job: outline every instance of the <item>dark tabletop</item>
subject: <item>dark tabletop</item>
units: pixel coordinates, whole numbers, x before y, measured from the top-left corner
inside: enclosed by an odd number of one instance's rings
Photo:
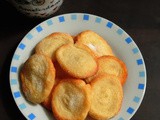
[[[148,0],[138,0],[140,1],[132,0],[65,0],[61,8],[54,16],[61,14],[75,12],[82,12],[94,14],[108,19],[112,21],[124,29],[134,40],[139,47],[143,55],[145,62],[147,70],[147,87],[145,96],[142,103],[140,107],[136,113],[131,120],[160,120],[160,76],[159,78],[160,72],[160,40],[160,1]],[[13,54],[18,44],[27,33],[34,27],[41,22],[46,19],[34,19],[28,18],[21,14],[16,11],[15,8],[3,0],[0,0],[0,76],[0,120],[21,120],[25,119],[17,107],[13,99],[10,91],[9,78],[9,69],[12,57]]]

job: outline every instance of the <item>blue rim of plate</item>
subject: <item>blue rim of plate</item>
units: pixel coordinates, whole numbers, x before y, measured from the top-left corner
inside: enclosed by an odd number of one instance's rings
[[[125,34],[126,38],[124,40],[128,45],[133,44],[134,47],[131,49],[130,50],[133,54],[134,55],[139,54],[139,58],[135,60],[137,64],[137,65],[142,67],[142,70],[138,72],[138,75],[140,79],[143,78],[143,82],[139,82],[137,86],[137,89],[141,91],[143,91],[142,92],[141,96],[134,96],[132,103],[136,104],[138,105],[134,108],[131,106],[129,106],[126,110],[126,112],[129,116],[128,120],[129,119],[131,119],[138,109],[139,108],[144,96],[146,88],[147,76],[145,64],[143,57],[138,47],[130,36],[121,28],[112,22],[104,18],[94,15],[86,13],[67,13],[69,14],[64,14],[50,18],[41,23],[36,26],[25,35],[25,36],[19,44],[13,56],[12,61],[10,67],[10,86],[13,97],[18,107],[21,112],[27,119],[32,120],[36,119],[36,115],[35,114],[31,112],[31,113],[27,115],[23,112],[27,107],[25,103],[19,103],[18,104],[17,99],[19,99],[23,96],[20,91],[21,90],[14,90],[13,87],[16,87],[18,84],[18,79],[16,79],[12,77],[11,76],[18,73],[18,69],[20,69],[14,64],[13,64],[15,60],[16,62],[20,59],[21,55],[16,53],[18,52],[16,51],[21,50],[23,53],[23,51],[26,47],[27,46],[23,43],[24,39],[31,40],[35,39],[34,38],[33,30],[40,34],[44,29],[42,25],[42,24],[46,24],[49,27],[53,25],[54,27],[53,21],[56,20],[60,22],[58,23],[63,23],[65,22],[65,18],[66,16],[70,16],[70,20],[72,21],[78,20],[78,17],[81,17],[81,20],[84,21],[90,21],[91,16],[93,19],[94,17],[94,22],[98,24],[101,24],[101,21],[104,20],[106,21],[106,27],[112,30],[113,26],[116,26],[117,30],[115,30],[116,34],[121,35]],[[116,120],[125,120],[122,115],[122,117],[120,117]]]

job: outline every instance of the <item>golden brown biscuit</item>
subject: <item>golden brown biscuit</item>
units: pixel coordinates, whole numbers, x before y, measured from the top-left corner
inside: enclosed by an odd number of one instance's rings
[[[45,38],[36,45],[35,50],[36,53],[40,53],[48,56],[54,61],[55,61],[55,51],[60,47],[65,44],[70,43],[74,43],[73,39],[70,35],[65,33],[64,33],[57,32],[53,33]]]
[[[102,73],[106,73],[109,74],[114,75],[120,78],[121,83],[123,86],[126,81],[128,73],[127,70],[125,63],[116,57],[112,56],[101,56],[103,57],[99,57],[97,60],[97,64],[98,62],[99,68],[97,74],[93,76],[86,79],[87,84],[88,83],[98,75]]]
[[[79,42],[75,43],[75,46],[86,51],[96,59],[98,58],[96,54],[87,46],[81,43],[77,43]]]
[[[55,69],[50,58],[41,54],[34,54],[25,62],[23,67],[20,73],[21,81],[22,85],[22,89],[26,98],[33,103],[40,103],[42,102],[48,97],[49,93],[50,93],[55,81]]]
[[[63,70],[57,61],[55,61],[54,64],[54,66],[56,70],[56,74],[55,79],[56,83],[58,83],[58,81],[65,79],[74,78],[68,74],[68,73]]]
[[[54,87],[53,87],[48,97],[41,103],[42,105],[43,106],[47,109],[51,111],[52,111],[51,102],[52,98],[52,94],[53,90]]]
[[[75,39],[76,39],[77,43],[81,43],[89,47],[98,57],[106,55],[109,55],[114,56],[114,55],[111,48],[107,42],[101,37],[96,33],[90,30],[85,30],[87,31],[84,31],[77,35]]]
[[[97,69],[97,64],[95,58],[86,51],[77,47],[75,47],[75,46],[71,44],[66,44],[68,45],[64,45],[57,50],[56,53],[56,57],[58,62],[64,71],[71,75],[72,76],[76,78],[86,78],[95,74],[96,73],[98,68]]]
[[[56,72],[55,79],[55,83],[52,90],[50,94],[42,103],[43,106],[49,110],[52,110],[51,105],[52,96],[52,92],[54,88],[56,85],[57,84],[62,80],[67,79],[73,79],[73,77],[68,74],[62,69],[57,61],[56,62],[55,60],[54,65]]]
[[[102,74],[98,76],[91,82],[92,94],[92,99],[91,106],[89,111],[89,115],[93,118],[97,120],[104,119],[109,119],[115,116],[119,111],[121,107],[123,97],[123,93],[122,86],[118,77],[112,75]]]
[[[65,79],[67,80],[60,81],[56,87],[55,88],[53,92],[52,101],[52,107],[53,113],[56,119],[61,120],[84,120],[86,117],[90,108],[91,100],[91,88],[89,84],[87,86],[83,80],[77,79]]]

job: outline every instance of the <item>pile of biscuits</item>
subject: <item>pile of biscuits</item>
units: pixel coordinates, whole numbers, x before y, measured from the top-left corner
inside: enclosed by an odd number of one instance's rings
[[[35,47],[35,53],[31,56],[28,59],[24,64],[20,72],[21,83],[22,89],[26,99],[31,102],[36,104],[40,104],[49,110],[53,112],[54,117],[58,120],[84,120],[88,116],[92,117],[92,118],[97,120],[102,119],[109,119],[113,117],[120,111],[123,98],[123,86],[126,81],[127,77],[127,69],[125,63],[116,57],[108,43],[100,36],[96,33],[90,30],[85,30],[87,31],[83,31],[74,37],[68,34],[60,32],[56,32],[51,34],[39,42]]]

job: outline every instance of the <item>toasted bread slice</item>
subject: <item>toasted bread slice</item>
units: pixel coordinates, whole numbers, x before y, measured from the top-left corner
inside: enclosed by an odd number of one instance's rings
[[[86,51],[82,49],[78,48],[71,44],[66,44],[68,45],[64,45],[57,50],[56,53],[56,57],[58,62],[64,71],[71,75],[72,76],[76,78],[86,78],[95,74],[97,71],[98,70],[97,65],[95,58]]]
[[[91,106],[89,111],[89,115],[93,118],[98,120],[105,119],[109,119],[115,116],[119,111],[121,107],[123,97],[123,93],[122,86],[118,77],[112,75],[102,74],[100,75],[98,75],[92,82],[91,80],[92,95],[92,99]]]
[[[48,96],[51,91],[55,81],[55,69],[50,58],[41,54],[34,54],[26,61],[20,73],[21,80],[22,84],[22,89],[24,93],[24,94],[27,99],[28,100],[33,103],[40,103],[44,101]]]
[[[114,56],[114,55],[111,48],[107,42],[106,40],[105,40],[96,33],[90,30],[85,30],[87,31],[84,31],[77,35],[76,38],[75,37],[77,43],[81,43],[88,46],[98,57],[106,55],[109,55]]]
[[[126,81],[128,73],[127,70],[125,63],[116,57],[112,56],[101,56],[103,57],[99,57],[97,61],[99,66],[99,69],[96,75],[93,76],[86,79],[87,84],[88,83],[98,75],[102,73],[105,73],[117,76],[117,78],[118,76],[120,80],[122,85],[124,85],[124,84]]]
[[[55,51],[60,47],[65,44],[70,43],[74,43],[73,39],[69,34],[58,32],[54,32],[56,33],[53,33],[48,36],[41,41],[36,45],[35,50],[36,53],[40,53],[46,55],[52,59],[54,62],[55,60]]]
[[[65,79],[67,80],[60,81],[56,87],[55,88],[53,92],[52,101],[52,110],[54,115],[57,120],[84,120],[86,117],[90,108],[91,100],[91,88],[89,84],[87,85],[83,80],[77,79]]]

